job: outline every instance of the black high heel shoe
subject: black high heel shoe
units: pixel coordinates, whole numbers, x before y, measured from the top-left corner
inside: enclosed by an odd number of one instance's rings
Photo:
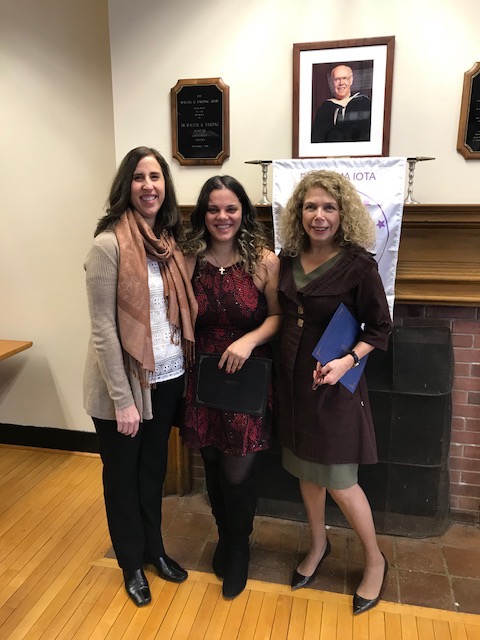
[[[316,568],[311,576],[305,576],[299,573],[295,570],[292,577],[291,584],[292,589],[294,590],[308,586],[315,578],[319,568],[324,559],[328,556],[331,550],[331,546],[329,540],[327,538],[325,551]]]
[[[363,598],[356,593],[354,594],[353,601],[353,614],[357,615],[371,609],[377,605],[379,601],[386,583],[386,581],[388,570],[388,563],[383,553],[382,554],[385,563],[383,579],[378,596],[375,598],[370,600]]]
[[[170,582],[181,583],[187,579],[188,575],[187,571],[182,568],[177,562],[170,558],[166,554],[154,560],[147,560],[146,563],[155,567],[160,577]]]
[[[151,595],[148,583],[142,568],[133,571],[123,570],[124,582],[127,593],[136,606],[141,607],[151,602]]]

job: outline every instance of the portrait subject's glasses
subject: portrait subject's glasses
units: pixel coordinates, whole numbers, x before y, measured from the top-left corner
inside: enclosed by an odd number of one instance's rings
[[[333,81],[336,84],[340,83],[345,82],[352,78],[352,75],[345,77],[334,78]]]

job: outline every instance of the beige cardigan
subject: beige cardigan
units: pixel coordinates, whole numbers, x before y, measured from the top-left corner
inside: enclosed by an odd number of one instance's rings
[[[91,324],[91,331],[84,374],[84,407],[89,416],[115,421],[115,410],[122,409],[135,404],[143,420],[152,418],[151,394],[150,389],[141,387],[139,379],[134,373],[126,371],[124,364],[124,353],[119,338],[117,327],[117,283],[119,256],[118,242],[113,231],[104,231],[96,237],[85,261],[87,295]]]

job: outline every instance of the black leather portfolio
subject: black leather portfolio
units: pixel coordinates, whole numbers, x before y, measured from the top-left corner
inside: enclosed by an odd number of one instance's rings
[[[225,411],[249,414],[262,417],[266,414],[267,394],[271,373],[271,360],[266,358],[250,357],[244,364],[240,370],[232,374],[225,373],[225,368],[219,369],[218,365],[221,355],[200,353],[196,357],[197,361],[195,387],[195,401],[199,404]]]

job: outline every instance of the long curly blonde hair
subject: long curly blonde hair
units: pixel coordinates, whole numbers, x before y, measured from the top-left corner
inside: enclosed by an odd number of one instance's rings
[[[334,171],[318,170],[307,173],[296,187],[280,217],[279,232],[284,251],[293,256],[309,248],[310,240],[303,226],[302,219],[303,205],[307,191],[314,188],[322,188],[337,201],[340,209],[340,225],[333,242],[339,247],[346,247],[350,245],[357,245],[368,250],[373,248],[375,241],[375,225],[353,184],[343,175]]]

